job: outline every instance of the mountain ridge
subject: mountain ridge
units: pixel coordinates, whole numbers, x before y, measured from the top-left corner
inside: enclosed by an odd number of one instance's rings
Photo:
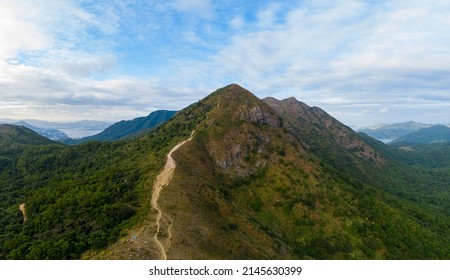
[[[11,144],[18,143],[16,144],[33,145],[43,145],[47,144],[56,143],[49,139],[39,134],[31,129],[21,125],[0,124],[0,140],[10,142]]]
[[[18,125],[26,127],[47,138],[51,140],[57,140],[69,138],[67,134],[57,129],[49,128],[42,128],[34,126],[24,121],[19,121],[21,122],[13,123],[14,125]]]
[[[426,239],[432,239],[433,234],[420,226],[400,208],[393,207],[384,193],[369,186],[341,176],[339,172],[328,169],[319,157],[311,153],[313,141],[306,145],[298,140],[300,136],[291,134],[288,120],[284,119],[265,102],[236,85],[230,85],[217,91],[181,112],[179,116],[190,120],[191,125],[185,126],[186,136],[189,130],[195,130],[192,140],[182,147],[173,155],[177,166],[170,185],[166,186],[160,197],[160,207],[173,221],[170,245],[166,256],[170,259],[230,259],[355,258],[393,258],[396,249],[383,237],[384,231],[371,226],[382,222],[389,230],[405,232],[408,242],[417,243],[417,234]],[[356,155],[359,151],[340,138],[347,138],[360,145],[363,141],[353,131],[331,119],[326,119],[323,123],[342,132],[349,129],[350,136],[331,138],[356,159],[383,167],[383,159],[377,154],[363,153]],[[185,121],[175,118],[158,128],[164,131],[167,127],[180,125]],[[359,224],[361,228],[359,234],[347,228],[343,224]],[[408,246],[413,251],[405,252],[402,258],[409,258],[418,252]],[[113,258],[122,258],[114,246],[104,252],[116,252]],[[309,108],[311,114],[321,115],[323,111]],[[151,258],[159,258],[157,252],[147,252]],[[381,211],[382,215],[375,214],[371,211]],[[413,231],[412,225],[421,229]]]
[[[373,253],[362,244],[367,241],[361,236],[361,243],[350,241],[349,236],[355,234],[338,224],[353,223],[366,219],[366,214],[376,209],[391,217],[393,222],[371,216],[374,223],[383,223],[393,229],[400,225],[390,223],[404,219],[415,223],[413,219],[401,214],[403,210],[393,208],[383,194],[371,187],[348,179],[322,165],[324,156],[314,154],[327,144],[319,144],[318,148],[311,147],[315,142],[300,141],[308,133],[295,135],[289,129],[292,124],[288,118],[284,118],[269,105],[237,85],[229,85],[201,101],[210,105],[211,110],[207,114],[204,128],[201,123],[192,141],[184,146],[175,154],[178,165],[172,183],[161,195],[165,209],[176,209],[184,201],[186,209],[169,213],[174,220],[172,241],[173,247],[167,256],[186,258],[186,254],[194,254],[195,258],[205,258],[209,253],[203,248],[211,246],[234,256],[260,258],[342,258],[369,256],[385,258],[390,254],[383,250],[390,251],[387,241],[383,241],[382,233],[374,229],[370,237],[381,242]],[[303,119],[319,127],[305,130],[309,133],[317,130],[320,136],[321,125],[335,129],[337,137],[329,137],[330,146],[337,144],[341,146],[339,154],[343,151],[354,158],[355,166],[367,164],[384,168],[384,159],[349,128],[343,125],[319,108],[312,108],[300,103],[303,115],[312,117]],[[207,228],[209,223],[216,226],[208,227],[218,236],[232,232],[241,243],[252,244],[232,251],[224,245],[231,241],[223,237],[213,241],[207,232],[197,232],[194,227],[202,220],[209,222],[200,226]],[[201,214],[188,212],[194,201],[205,201],[206,196],[208,202],[199,208],[194,208],[215,218],[215,222]],[[261,247],[242,236],[243,232],[253,232],[269,250],[256,249]],[[330,245],[328,249],[311,224],[320,225]],[[352,209],[354,217],[338,214],[343,204]],[[192,244],[187,236],[203,237],[201,246]],[[188,192],[200,178],[205,178],[194,189],[200,193]],[[433,235],[426,231],[416,233],[428,239]],[[412,232],[410,226],[403,225],[405,232]],[[413,234],[406,238],[416,243]],[[358,197],[359,201],[350,199],[347,195]],[[192,171],[205,169],[209,172],[196,171],[193,178]],[[288,99],[287,103],[298,102],[294,99]],[[226,219],[218,213],[227,213]],[[298,240],[298,233],[304,238]],[[314,215],[328,217],[322,219]],[[358,148],[364,146],[365,152]],[[365,170],[363,166],[355,169]]]
[[[450,142],[450,128],[444,125],[435,125],[430,127],[421,129],[398,138],[388,143],[390,145],[397,145],[422,144],[445,143]]]
[[[425,128],[433,126],[432,124],[426,124],[413,121],[409,121],[402,123],[387,124],[374,128],[370,127],[362,128],[358,129],[357,132],[362,132],[376,139],[381,140],[387,139],[394,140],[398,138],[419,130]]]
[[[168,120],[176,114],[176,111],[161,110],[157,110],[144,117],[139,117],[132,120],[124,120],[113,124],[101,132],[95,135],[90,136],[79,139],[75,139],[63,140],[62,142],[69,144],[78,144],[91,141],[115,141],[141,133],[144,133],[145,131],[153,128]]]

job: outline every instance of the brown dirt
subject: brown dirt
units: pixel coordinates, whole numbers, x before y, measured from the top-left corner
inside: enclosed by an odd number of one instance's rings
[[[140,224],[129,231],[127,235],[102,252],[88,252],[81,258],[86,259],[130,259],[128,260],[156,259],[167,260],[166,252],[169,248],[172,235],[171,231],[173,222],[171,218],[162,210],[158,202],[161,192],[170,182],[173,176],[174,171],[176,167],[176,161],[172,158],[172,154],[193,138],[194,130],[189,138],[179,143],[168,153],[166,162],[164,167],[155,180],[153,184],[153,189],[150,202],[151,207],[148,211],[148,217]]]
[[[27,219],[27,216],[25,206],[26,206],[24,202],[23,204],[21,204],[19,205],[19,209],[22,213],[23,217],[23,223],[25,223]]]

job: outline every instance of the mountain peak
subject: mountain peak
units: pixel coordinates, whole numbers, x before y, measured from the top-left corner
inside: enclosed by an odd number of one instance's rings
[[[252,99],[258,99],[253,93],[237,84],[231,84],[221,88],[217,89],[215,92],[210,95],[210,97],[216,96],[220,98],[229,98],[233,99],[237,98]]]
[[[254,124],[261,125],[266,125],[272,127],[281,127],[282,125],[276,112],[265,103],[248,90],[236,84],[232,84],[219,89],[203,100],[213,106],[215,106],[214,113],[216,119],[225,119],[235,121],[247,121]]]
[[[230,84],[224,87],[225,89],[234,90],[247,90],[241,86],[237,84],[231,83],[233,84]]]
[[[267,98],[263,100],[279,114],[291,128],[293,133],[298,136],[306,147],[316,147],[315,152],[326,153],[331,154],[337,152],[337,149],[350,155],[378,162],[383,161],[379,155],[369,146],[357,136],[355,132],[340,122],[318,107],[312,107],[291,97],[280,101],[273,98]],[[317,139],[321,139],[319,145],[317,145]]]

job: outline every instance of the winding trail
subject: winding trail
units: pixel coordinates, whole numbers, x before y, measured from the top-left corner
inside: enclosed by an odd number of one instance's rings
[[[161,173],[157,176],[153,185],[153,189],[151,203],[152,208],[157,211],[156,222],[157,228],[153,238],[159,250],[162,260],[167,260],[166,252],[170,245],[171,233],[171,229],[173,221],[168,215],[163,212],[159,206],[158,202],[162,189],[169,184],[173,176],[174,171],[176,167],[176,162],[171,155],[186,143],[192,140],[195,129],[189,138],[179,143],[174,147],[172,149],[167,156],[167,160],[165,165]],[[166,249],[158,238],[161,231],[161,221],[164,216],[168,221],[167,235],[167,240]]]
[[[19,205],[19,209],[22,213],[23,217],[23,223],[25,223],[27,219],[27,216],[25,207],[25,203]]]

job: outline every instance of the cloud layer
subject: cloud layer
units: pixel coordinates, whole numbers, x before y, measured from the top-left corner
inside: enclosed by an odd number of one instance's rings
[[[0,117],[20,117],[80,119],[116,119],[137,117],[155,109],[180,109],[204,96],[216,88],[231,83],[239,83],[261,97],[270,95],[279,98],[293,96],[309,104],[322,107],[347,124],[358,126],[375,123],[413,120],[438,123],[450,120],[450,38],[446,35],[450,27],[450,2],[437,0],[423,1],[272,1],[241,3],[243,1],[177,0],[160,3],[147,1],[73,1],[41,2],[21,0],[7,0],[1,2],[0,49]]]

